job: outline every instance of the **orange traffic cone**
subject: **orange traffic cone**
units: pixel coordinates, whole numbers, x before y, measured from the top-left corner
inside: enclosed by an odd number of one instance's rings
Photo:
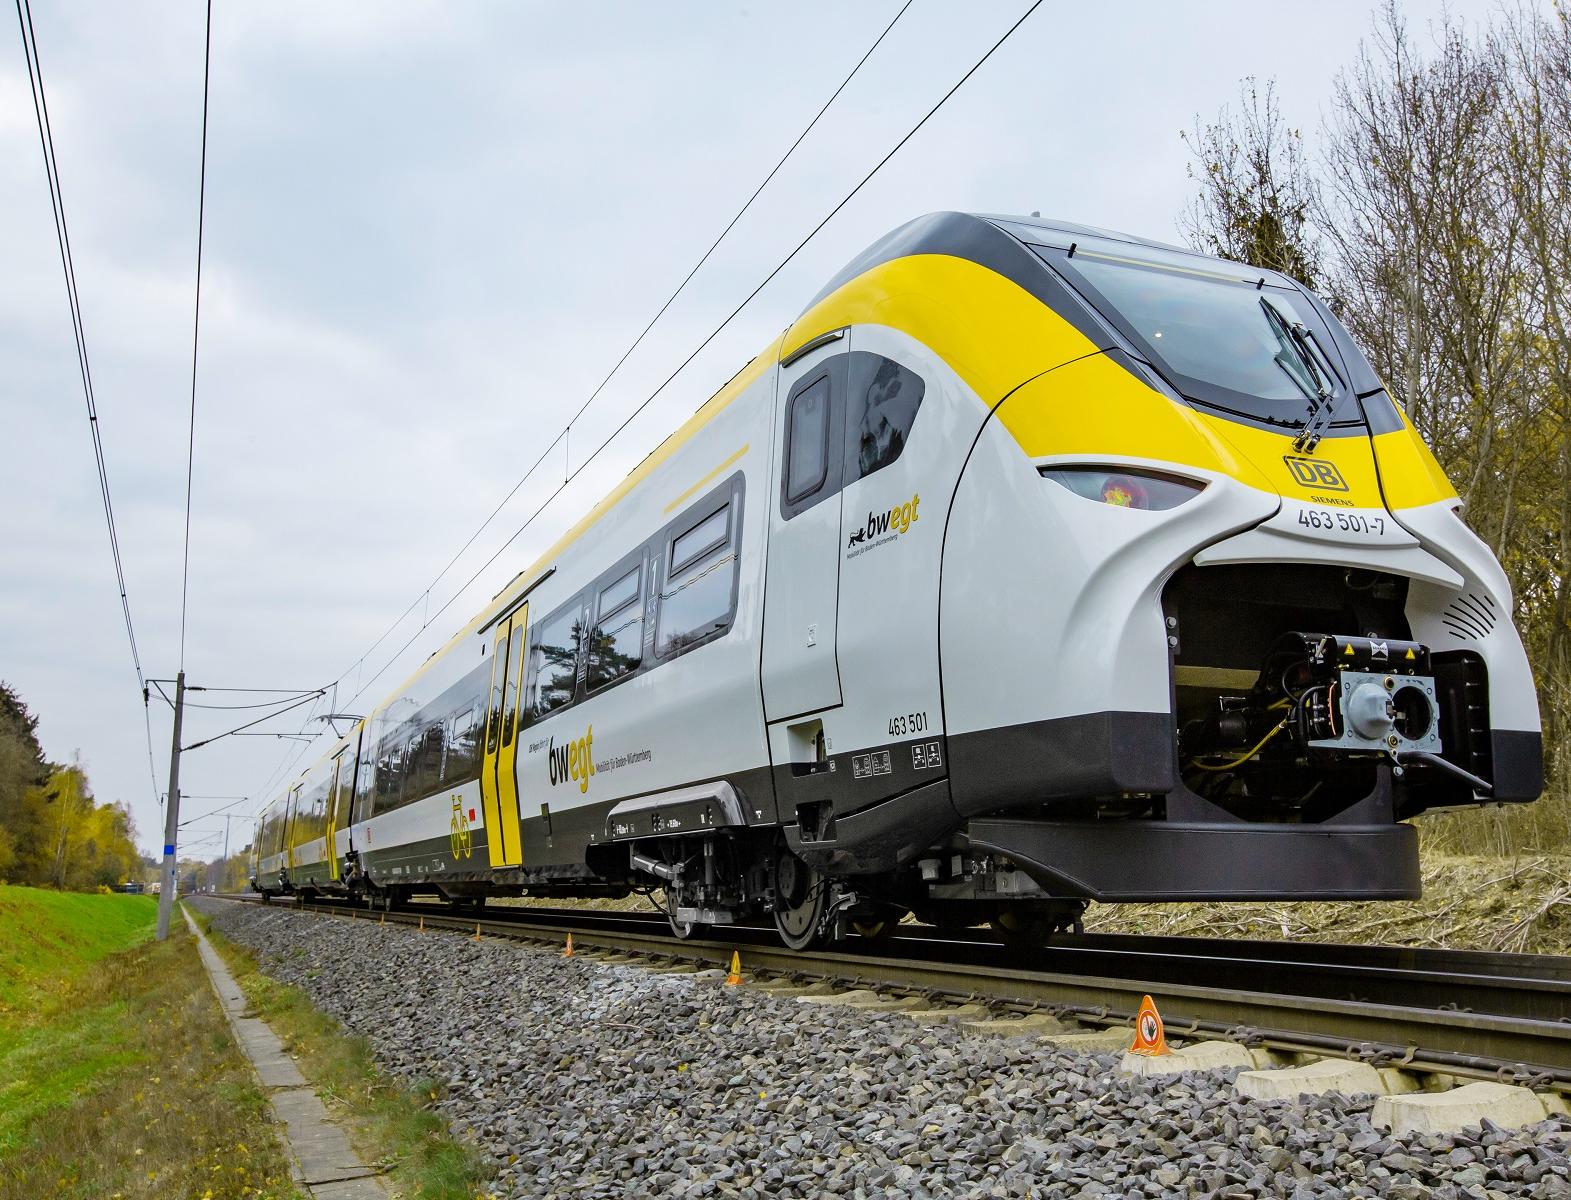
[[[478,942],[482,940],[481,933],[481,925],[477,922],[472,940]]]
[[[424,931],[424,919],[422,914],[419,919],[419,924],[418,929],[419,933]]]
[[[385,926],[385,911],[381,916],[381,917],[378,923]]]
[[[1172,1053],[1165,1041],[1163,1021],[1151,997],[1147,994],[1143,998],[1137,1014],[1135,1037],[1129,1053],[1146,1056],[1164,1056]]]
[[[724,982],[728,986],[735,986],[742,985],[744,981],[741,971],[739,952],[734,950],[728,974]]]
[[[562,957],[573,957],[575,954],[571,932],[569,932],[566,937],[565,946]]]

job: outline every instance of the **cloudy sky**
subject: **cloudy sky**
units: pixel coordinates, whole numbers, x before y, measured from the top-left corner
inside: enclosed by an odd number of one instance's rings
[[[562,480],[562,447],[424,601],[425,587],[551,440],[899,7],[899,3],[569,4],[216,0],[186,664],[191,682],[212,687],[337,687],[337,707],[363,713],[791,319],[837,267],[886,230],[928,210],[1039,212],[1170,240],[1190,189],[1179,130],[1235,98],[1241,76],[1275,77],[1287,116],[1312,131],[1329,103],[1333,77],[1370,31],[1370,4],[1340,0],[1315,6],[1047,3],[698,359],[455,601],[454,592]],[[177,668],[202,78],[201,3],[33,3],[131,606],[147,673],[172,678]],[[80,753],[98,797],[130,803],[145,847],[159,845],[171,713],[155,698],[151,716],[156,785],[112,571],[20,37],[13,28],[0,56],[0,670],[38,715],[45,752],[58,761]],[[1018,17],[1027,1],[963,5],[918,0],[642,347],[571,431],[575,468]],[[186,756],[182,782],[191,818],[247,795],[249,813],[322,745],[237,737]],[[196,820],[181,847],[215,854],[223,820]],[[236,713],[192,711],[186,741],[223,731]],[[318,731],[326,704],[282,717],[269,729]],[[1421,28],[1440,13],[1438,0],[1404,0],[1409,23]],[[358,667],[365,650],[414,601],[414,613]],[[1486,19],[1488,0],[1451,0],[1457,16]]]

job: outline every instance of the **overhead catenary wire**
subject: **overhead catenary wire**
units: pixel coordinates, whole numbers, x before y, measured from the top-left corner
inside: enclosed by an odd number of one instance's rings
[[[1044,0],[1034,0],[1017,19],[826,214],[813,227],[720,322],[604,440],[560,483],[514,532],[501,544],[435,612],[427,612],[420,627],[370,677],[358,680],[359,687],[344,704],[350,706],[405,653],[422,634],[513,544],[569,485],[631,424],[734,319],[773,281],[822,230],[942,108],[970,80],[1039,8]],[[310,747],[305,746],[269,777],[268,784],[257,791],[264,796],[275,778],[286,776]],[[369,651],[339,677],[339,683],[366,660]],[[379,644],[393,631],[390,627],[374,644]],[[540,457],[541,462],[555,445],[555,440]]]
[[[323,693],[317,692],[300,698],[293,703],[232,729],[181,747],[182,753],[197,749],[227,737],[232,736],[308,703],[322,698]]]
[[[432,591],[499,515],[518,492],[535,474],[558,445],[570,445],[571,428],[594,402],[755,202],[909,9],[913,0],[907,0],[900,8],[755,188],[568,421],[537,458],[426,586],[384,632],[337,679],[341,682],[362,665],[369,656],[421,604],[428,601]],[[422,618],[422,631],[429,623],[429,614]]]
[[[64,201],[47,102],[47,97],[29,0],[15,0],[51,203],[52,213],[67,294],[79,370],[85,399],[95,464],[117,586],[129,648],[144,708],[144,730],[151,786],[155,801],[160,794],[153,754],[147,683],[142,665],[130,605],[102,439]]]
[[[212,21],[212,1],[208,0],[206,8],[201,145],[199,179],[198,232],[195,280],[191,374],[182,566],[179,654],[180,670],[184,671],[187,621],[191,523],[194,465],[194,442],[197,390],[197,376],[200,321],[202,264],[205,227],[205,173],[207,149]]]
[[[797,244],[591,453],[435,612],[429,614],[422,625],[346,702],[352,705],[370,685],[393,665],[434,620],[441,616],[531,525],[536,518],[609,446],[764,289],[927,123],[947,102],[1009,39],[1040,6],[1043,0],[1034,0],[1027,9],[992,45],[829,211]]]

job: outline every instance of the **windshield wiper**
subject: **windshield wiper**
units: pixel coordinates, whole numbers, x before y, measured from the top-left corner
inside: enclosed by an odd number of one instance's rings
[[[1322,364],[1318,344],[1302,322],[1290,320],[1267,297],[1261,297],[1260,304],[1283,349],[1273,359],[1310,403],[1310,413],[1294,440],[1294,448],[1301,453],[1312,453],[1331,422],[1334,408],[1334,371],[1328,359]],[[1295,364],[1302,368],[1303,374],[1289,365],[1284,353],[1290,350]]]

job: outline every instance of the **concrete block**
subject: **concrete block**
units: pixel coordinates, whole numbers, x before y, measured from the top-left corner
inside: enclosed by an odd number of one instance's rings
[[[1422,1092],[1427,1090],[1425,1076],[1398,1068],[1382,1067],[1377,1069],[1383,1085],[1385,1095],[1402,1095]]]
[[[1078,1032],[1060,1033],[1045,1032],[1037,1035],[1039,1039],[1059,1048],[1089,1053],[1127,1050],[1133,1034],[1126,1028],[1112,1027],[1099,1029],[1082,1029]]]
[[[1247,1047],[1254,1067],[1258,1070],[1278,1070],[1289,1069],[1303,1065],[1306,1061],[1304,1057],[1292,1052],[1263,1047]]]
[[[928,1002],[918,996],[884,996],[874,992],[863,992],[859,990],[832,997],[824,997],[818,1002],[872,1012],[904,1012],[924,1008]],[[816,999],[812,997],[799,997],[799,1002],[813,1003]]]
[[[964,1021],[961,1028],[967,1032],[988,1036],[1012,1037],[1017,1036],[1044,1036],[1054,1034],[1068,1034],[1084,1032],[1084,1027],[1076,1023],[1067,1023],[1047,1014],[1031,1013],[1023,1015]],[[1131,1035],[1125,1034],[1126,1039]]]
[[[373,1175],[311,1185],[310,1190],[313,1200],[384,1200],[389,1194],[381,1180]]]
[[[918,1008],[906,1010],[902,1015],[921,1024],[939,1024],[951,1021],[973,1020],[986,1017],[987,1011],[986,1006],[976,1003],[967,1003],[962,1005]]]
[[[1393,1135],[1447,1133],[1478,1125],[1485,1117],[1503,1128],[1517,1128],[1544,1120],[1546,1115],[1544,1103],[1530,1090],[1523,1087],[1491,1082],[1474,1082],[1445,1092],[1383,1097],[1376,1101],[1371,1116],[1372,1125],[1390,1130]]]
[[[1545,1110],[1546,1115],[1571,1115],[1571,1098],[1561,1093],[1547,1092],[1538,1093],[1538,1097]]]
[[[777,995],[786,996],[829,995],[837,994],[835,987],[828,980],[821,980],[810,983],[804,983],[787,979],[775,979],[753,985],[758,990]]]
[[[1165,1056],[1150,1056],[1125,1053],[1118,1069],[1123,1073],[1142,1076],[1156,1076],[1240,1066],[1253,1069],[1253,1060],[1248,1049],[1237,1043],[1222,1041],[1203,1041],[1190,1044]]]
[[[1350,1095],[1364,1094],[1383,1095],[1386,1090],[1379,1072],[1368,1063],[1326,1058],[1299,1067],[1282,1070],[1255,1070],[1242,1072],[1237,1078],[1235,1085],[1238,1094],[1247,1098],[1263,1100],[1295,1100],[1302,1094],[1317,1095],[1335,1091]]]

